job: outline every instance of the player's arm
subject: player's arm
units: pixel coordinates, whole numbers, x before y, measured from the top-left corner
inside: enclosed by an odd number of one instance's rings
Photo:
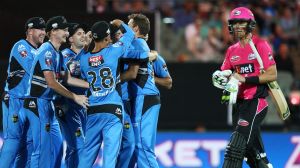
[[[263,83],[262,84],[274,81],[278,80],[277,79],[277,69],[275,64],[273,65],[272,65],[269,67],[268,68],[263,74],[259,75],[259,83]]]
[[[85,35],[85,40],[84,38],[85,41],[84,46],[82,50],[84,51],[88,51],[90,45],[92,41],[92,35],[91,31],[88,31]]]
[[[234,77],[238,80],[243,83],[256,84],[263,84],[274,81],[277,79],[277,71],[275,63],[274,65],[272,65],[263,73],[258,76],[244,77],[243,76],[236,73],[233,74]]]
[[[76,78],[72,77],[69,71],[66,71],[65,75],[64,76],[64,82],[70,86],[78,87],[83,88],[84,88],[88,89],[89,87],[89,83],[81,79]]]
[[[24,43],[20,42],[17,42],[13,47],[11,51],[10,58],[11,56],[10,60],[11,60],[13,56],[25,71],[26,73],[30,73],[30,68],[31,70],[33,59],[35,58],[32,55],[32,54],[29,49],[28,49]]]
[[[125,72],[121,73],[120,79],[121,77],[121,82],[123,82],[136,79],[139,67],[139,65],[137,64],[130,64],[128,68]]]
[[[167,65],[163,57],[159,56],[158,56],[155,62],[153,62],[154,77],[155,81],[156,84],[161,86],[167,89],[171,89],[172,87],[172,79],[168,70]]]
[[[120,43],[125,46],[122,46],[127,49],[131,44],[132,40],[133,42],[134,37],[134,33],[132,29],[122,21],[118,19],[116,19],[111,22],[111,24],[112,24],[118,27],[122,27],[124,31],[122,36],[117,43]]]
[[[71,92],[62,85],[55,79],[55,75],[54,75],[53,71],[46,70],[44,71],[43,72],[44,76],[47,83],[48,87],[52,89],[59,94],[65,97],[69,98],[73,100],[77,103],[85,108],[89,105],[88,102],[88,98],[86,96],[82,95],[78,95],[72,92]]]
[[[157,77],[155,77],[155,83],[161,86],[162,86],[167,89],[171,89],[172,87],[172,79],[169,75],[168,77],[161,78]]]
[[[158,55],[158,52],[154,50],[151,50],[149,54],[148,53],[149,61],[151,61],[151,62],[156,60]]]

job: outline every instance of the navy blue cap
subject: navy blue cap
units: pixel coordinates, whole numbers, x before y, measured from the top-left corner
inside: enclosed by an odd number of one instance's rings
[[[52,30],[53,29],[64,29],[69,27],[69,23],[68,25],[66,18],[63,16],[55,16],[51,18],[47,21],[46,26],[46,32],[48,32]]]
[[[44,19],[40,17],[34,17],[30,18],[26,21],[25,26],[25,31],[27,31],[27,30],[32,28],[37,29],[41,29],[46,28],[46,25]]]

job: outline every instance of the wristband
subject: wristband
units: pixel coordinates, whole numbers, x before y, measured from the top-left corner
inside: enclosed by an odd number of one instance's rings
[[[248,84],[256,84],[256,85],[260,84],[259,81],[259,77],[257,76],[253,76],[249,77],[245,77],[245,83]]]

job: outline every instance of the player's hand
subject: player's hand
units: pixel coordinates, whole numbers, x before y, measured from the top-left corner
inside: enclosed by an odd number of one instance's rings
[[[235,93],[233,92],[238,92],[239,82],[234,76],[231,76],[229,81],[227,83],[224,89],[228,91],[228,92]]]
[[[158,56],[158,52],[154,50],[151,50],[149,54],[148,53],[149,61],[153,62],[152,61],[156,60],[157,56]]]
[[[85,45],[89,45],[91,43],[92,39],[92,33],[93,32],[89,31],[85,34]]]
[[[86,51],[88,51],[89,46],[91,43],[93,38],[92,37],[92,32],[90,31],[86,33],[84,39],[84,45],[83,49]]]
[[[88,98],[84,95],[76,95],[75,93],[74,100],[75,102],[80,105],[86,109],[87,109],[88,105],[89,107]]]
[[[114,19],[114,20],[110,22],[112,24],[118,27],[120,27],[123,22],[122,20],[118,19]]]
[[[228,81],[228,77],[233,73],[229,70],[221,71],[218,70],[214,72],[212,76],[212,81],[214,86],[220,89],[225,89],[225,87]]]

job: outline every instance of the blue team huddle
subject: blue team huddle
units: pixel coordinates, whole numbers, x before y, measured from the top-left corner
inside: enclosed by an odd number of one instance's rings
[[[159,168],[154,150],[160,106],[160,94],[157,85],[170,89],[173,83],[164,60],[156,51],[150,50],[147,44],[148,34],[150,30],[150,21],[144,14],[130,14],[128,25],[117,18],[109,23],[105,21],[97,21],[89,30],[86,25],[78,23],[68,23],[65,17],[61,16],[51,17],[46,23],[42,17],[29,18],[25,24],[26,39],[22,39],[15,43],[10,54],[5,91],[2,96],[3,126],[4,143],[0,153],[1,168],[60,168],[63,155],[63,140],[67,141],[66,146],[65,166],[69,168],[92,168],[102,145],[103,147],[103,168]],[[60,51],[61,45],[67,43],[71,46]],[[43,40],[47,35],[48,41]]]

